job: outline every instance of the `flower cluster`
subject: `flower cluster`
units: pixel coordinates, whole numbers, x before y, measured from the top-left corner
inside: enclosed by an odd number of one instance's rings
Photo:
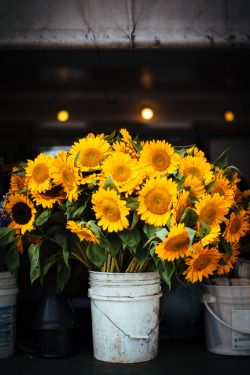
[[[207,159],[204,153],[194,145],[175,147],[163,140],[141,142],[137,137],[133,139],[126,129],[121,129],[118,134],[114,133],[107,136],[89,134],[74,144],[67,152],[61,151],[55,158],[41,153],[34,159],[13,167],[10,183],[10,189],[3,203],[3,216],[7,211],[11,220],[6,227],[0,228],[0,246],[8,246],[6,262],[9,269],[13,270],[19,267],[18,253],[27,252],[30,260],[30,277],[32,282],[39,277],[43,278],[52,266],[56,264],[58,284],[62,289],[69,278],[71,270],[71,262],[77,260],[81,262],[89,269],[110,272],[140,272],[158,270],[163,280],[170,285],[173,273],[178,279],[193,283],[214,274],[221,275],[230,272],[241,250],[241,238],[249,232],[250,190],[242,191],[238,188],[240,182],[237,169],[227,166],[227,155],[226,150],[212,165]]]

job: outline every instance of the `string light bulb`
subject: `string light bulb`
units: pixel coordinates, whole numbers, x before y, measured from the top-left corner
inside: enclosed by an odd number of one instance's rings
[[[141,117],[145,120],[149,120],[153,118],[154,114],[153,110],[151,108],[147,107],[146,107],[142,109],[141,112]]]
[[[69,118],[69,112],[65,110],[62,110],[57,113],[57,117],[58,121],[62,122],[66,122]]]
[[[232,122],[234,120],[235,116],[233,112],[231,111],[226,111],[224,115],[225,120],[228,122]]]

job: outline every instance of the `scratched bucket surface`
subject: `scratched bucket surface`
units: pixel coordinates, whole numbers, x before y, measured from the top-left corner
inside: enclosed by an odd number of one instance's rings
[[[132,363],[148,361],[156,358],[158,354],[159,338],[159,312],[161,292],[160,277],[157,272],[137,273],[110,273],[89,271],[89,281],[90,287],[88,293],[91,300],[92,329],[93,341],[93,353],[95,358],[102,361],[116,363]]]

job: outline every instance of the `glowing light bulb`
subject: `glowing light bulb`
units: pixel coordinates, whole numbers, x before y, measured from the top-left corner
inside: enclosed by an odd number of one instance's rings
[[[154,113],[152,109],[148,107],[144,108],[143,108],[141,112],[141,115],[143,119],[148,120],[152,119],[154,115]]]
[[[232,122],[234,120],[235,116],[233,112],[231,111],[226,111],[224,115],[225,120],[228,122]]]
[[[69,115],[68,111],[64,110],[62,110],[57,113],[57,117],[58,121],[62,122],[66,122],[68,120],[69,116]]]

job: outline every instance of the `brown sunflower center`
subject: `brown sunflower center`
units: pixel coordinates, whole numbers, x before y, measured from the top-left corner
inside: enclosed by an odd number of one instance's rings
[[[44,164],[40,163],[35,166],[32,172],[32,176],[35,181],[39,183],[42,183],[46,181],[49,177],[49,171],[48,167]]]
[[[154,152],[153,153],[151,157],[151,162],[155,170],[159,171],[163,171],[167,169],[169,166],[171,161],[169,155],[164,152],[165,151],[158,150]]]
[[[197,177],[198,179],[202,179],[202,172],[198,167],[194,166],[191,166],[187,168],[186,174],[191,175],[193,177]]]
[[[65,185],[66,186],[70,189],[74,188],[73,187],[73,185],[75,178],[73,171],[72,171],[67,167],[63,167],[62,174],[62,178]]]
[[[189,245],[189,238],[183,234],[179,234],[169,240],[167,244],[167,250],[170,251],[174,252],[183,250],[187,250]]]
[[[194,263],[194,268],[198,271],[202,270],[207,267],[210,263],[210,258],[205,255],[200,255],[196,260]]]
[[[119,207],[116,202],[111,199],[106,199],[101,203],[100,208],[104,216],[110,221],[118,221],[120,218],[120,212]]]
[[[113,168],[112,174],[115,180],[118,181],[123,182],[127,180],[128,180],[131,175],[131,171],[129,167],[123,164],[122,165],[118,165]]]
[[[238,233],[240,231],[241,227],[241,220],[239,218],[235,218],[232,223],[230,229],[231,233]]]
[[[161,215],[167,212],[168,211],[171,200],[171,196],[167,191],[162,188],[154,188],[147,193],[145,197],[145,203],[148,210],[155,214]]]
[[[28,224],[32,216],[32,213],[30,208],[26,203],[22,202],[19,202],[15,204],[12,209],[12,214],[13,220],[18,224],[23,225]]]
[[[89,148],[86,150],[81,152],[79,159],[80,163],[84,166],[91,168],[97,166],[100,160],[102,155],[100,151],[96,148]]]
[[[209,223],[213,224],[217,217],[217,210],[212,206],[209,205],[205,207],[201,210],[200,217],[200,219],[202,220],[207,224]]]

